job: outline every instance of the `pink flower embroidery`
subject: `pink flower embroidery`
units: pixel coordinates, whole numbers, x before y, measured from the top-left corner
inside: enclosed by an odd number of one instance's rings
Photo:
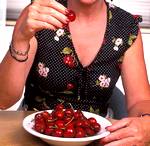
[[[102,88],[108,88],[110,84],[111,80],[110,78],[105,75],[100,75],[97,81],[96,80],[96,85],[100,86]]]
[[[38,67],[38,72],[40,76],[47,77],[48,76],[49,68],[44,66],[46,65],[43,64],[43,63],[39,62]]]

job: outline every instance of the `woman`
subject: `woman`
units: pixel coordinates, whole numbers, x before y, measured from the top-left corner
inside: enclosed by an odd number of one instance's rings
[[[9,51],[3,60],[0,66],[0,108],[5,109],[15,103],[21,95],[25,84],[26,86],[25,97],[23,105],[26,110],[32,110],[36,109],[41,110],[52,108],[61,101],[72,103],[74,108],[98,113],[105,117],[107,113],[108,102],[119,76],[121,73],[126,96],[129,117],[118,121],[112,121],[113,125],[107,128],[112,134],[100,140],[100,143],[106,146],[134,146],[143,146],[150,141],[150,129],[149,125],[150,121],[150,91],[144,61],[142,43],[140,31],[138,26],[139,18],[132,15],[114,6],[107,3],[103,0],[62,0],[58,1],[50,0],[35,0],[32,4],[25,8],[17,22],[13,34],[12,41]],[[74,11],[76,15],[71,14],[70,9]],[[76,17],[73,22],[70,21]]]

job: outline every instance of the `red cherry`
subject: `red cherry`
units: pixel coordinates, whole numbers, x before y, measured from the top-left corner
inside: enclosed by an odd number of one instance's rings
[[[83,121],[83,127],[90,127],[90,122],[86,119],[84,120]]]
[[[64,132],[64,137],[69,138],[73,138],[75,135],[75,129],[72,127],[66,127],[65,131]]]
[[[100,124],[98,123],[94,123],[93,125],[92,123],[92,128],[93,128],[95,132],[99,132],[101,128]]]
[[[67,13],[67,15],[66,15],[71,22],[75,20],[76,19],[76,15],[74,11],[70,10],[68,10]]]
[[[42,119],[43,119],[43,117],[41,113],[37,113],[34,118],[35,120]]]
[[[52,132],[52,136],[58,137],[62,137],[63,135],[63,130],[59,128],[60,129],[54,129],[53,134]]]
[[[75,126],[75,122],[72,121],[72,122],[66,124],[65,126],[68,127],[74,128]]]
[[[55,123],[56,127],[59,128],[65,128],[65,124],[63,120],[57,120]]]
[[[67,90],[72,90],[74,87],[75,86],[71,83],[68,83],[67,86]]]
[[[83,119],[84,117],[82,112],[80,111],[82,110],[77,110],[74,114],[74,118],[77,119]]]
[[[54,128],[55,127],[55,123],[53,122],[47,122],[46,125],[48,128]]]
[[[44,118],[45,119],[49,119],[47,118],[51,115],[46,111],[44,111],[41,113]]]
[[[63,110],[64,109],[64,105],[61,103],[62,104],[57,104],[55,108],[55,110]]]
[[[56,117],[55,119],[51,113],[46,120],[46,123],[52,122],[56,120]]]
[[[76,121],[75,124],[76,127],[82,127],[83,125],[83,121],[79,119],[79,120]]]
[[[54,117],[58,119],[63,119],[64,117],[64,111],[56,110],[54,113]]]
[[[67,117],[65,116],[64,120],[65,124],[66,124],[72,120],[72,117],[68,117],[67,115]]]
[[[96,123],[97,123],[96,119],[92,117],[87,120],[90,122],[91,126],[92,125]]]
[[[85,130],[87,135],[89,136],[93,136],[95,133],[95,131],[94,130],[90,128],[86,128],[86,130]]]
[[[54,129],[52,128],[47,127],[45,130],[44,134],[49,135],[51,135],[53,133]]]
[[[84,128],[78,127],[76,129],[76,133],[75,137],[77,138],[81,138],[86,136],[86,132],[82,129]]]
[[[72,117],[74,114],[74,110],[71,108],[69,108],[64,111],[65,115],[65,117]]]
[[[46,128],[46,125],[43,123],[36,123],[34,128],[37,132],[41,133],[45,133],[44,132]]]
[[[70,55],[66,55],[66,57],[65,55],[63,61],[68,67],[73,68],[75,67],[74,57]]]

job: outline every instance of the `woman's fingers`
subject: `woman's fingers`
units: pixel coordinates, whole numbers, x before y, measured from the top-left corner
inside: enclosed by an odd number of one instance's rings
[[[63,6],[63,5],[58,2],[54,0],[35,0],[34,3],[39,4],[39,5],[49,7],[55,9],[61,13],[63,13],[65,16],[67,9],[67,8]]]
[[[146,146],[142,141],[138,142],[132,137],[127,137],[129,138],[125,138],[120,140],[114,141],[110,143],[106,144],[103,145],[106,146]]]
[[[140,118],[127,118],[120,120],[112,124],[114,125],[107,127],[107,131],[108,130],[111,132],[110,135],[109,135],[99,141],[104,145],[105,144],[107,145],[105,146],[109,146],[113,145],[118,146],[123,146],[120,144],[123,144],[129,142],[126,140],[130,139],[131,144],[133,143],[137,145],[138,146],[144,146],[144,142],[147,142],[147,136],[146,136],[144,128],[142,123],[142,119]]]
[[[52,17],[54,18],[61,23],[65,24],[69,23],[69,18],[68,20],[67,16],[62,13],[61,13],[58,11],[52,8],[47,7],[38,5],[39,6],[32,5],[30,8],[31,17],[33,17],[35,19],[40,20],[41,17],[41,21],[44,21],[46,17],[46,21],[47,19],[50,24],[52,22],[49,20],[52,20],[48,17]],[[43,18],[44,16],[44,20]]]
[[[119,120],[113,123],[114,124],[106,128],[108,131],[114,131],[119,129],[122,128],[129,126],[132,120],[133,119],[127,118],[123,118],[125,119]]]
[[[31,33],[35,33],[36,31],[40,31],[41,29],[51,29],[51,30],[56,30],[57,28],[55,26],[43,21],[38,21],[38,20],[30,20],[30,22],[29,23],[31,23],[29,24],[30,26],[29,30]],[[33,25],[31,26],[31,25]],[[31,24],[31,25],[30,24]]]
[[[64,6],[57,2],[52,0],[36,0],[24,10],[19,20],[19,26],[16,26],[19,28],[20,26],[21,33],[26,39],[30,39],[33,35],[34,36],[37,31],[44,29],[48,29],[55,30],[59,28],[61,28],[69,23],[69,21],[66,15],[66,9]]]
[[[133,135],[133,134],[132,130],[128,127],[126,128],[120,129],[116,131],[111,133],[111,134],[102,139],[101,140],[102,143],[107,143],[118,140],[129,137],[132,137]]]

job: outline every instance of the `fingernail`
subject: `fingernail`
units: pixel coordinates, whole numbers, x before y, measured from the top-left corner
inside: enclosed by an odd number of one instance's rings
[[[67,24],[71,21],[67,18],[66,21]]]
[[[62,27],[63,28],[67,27],[69,25],[67,24],[63,24]]]
[[[66,15],[70,13],[70,10],[68,9],[66,9],[65,12]]]
[[[104,128],[106,129],[107,130],[108,130],[110,126],[108,126]]]

